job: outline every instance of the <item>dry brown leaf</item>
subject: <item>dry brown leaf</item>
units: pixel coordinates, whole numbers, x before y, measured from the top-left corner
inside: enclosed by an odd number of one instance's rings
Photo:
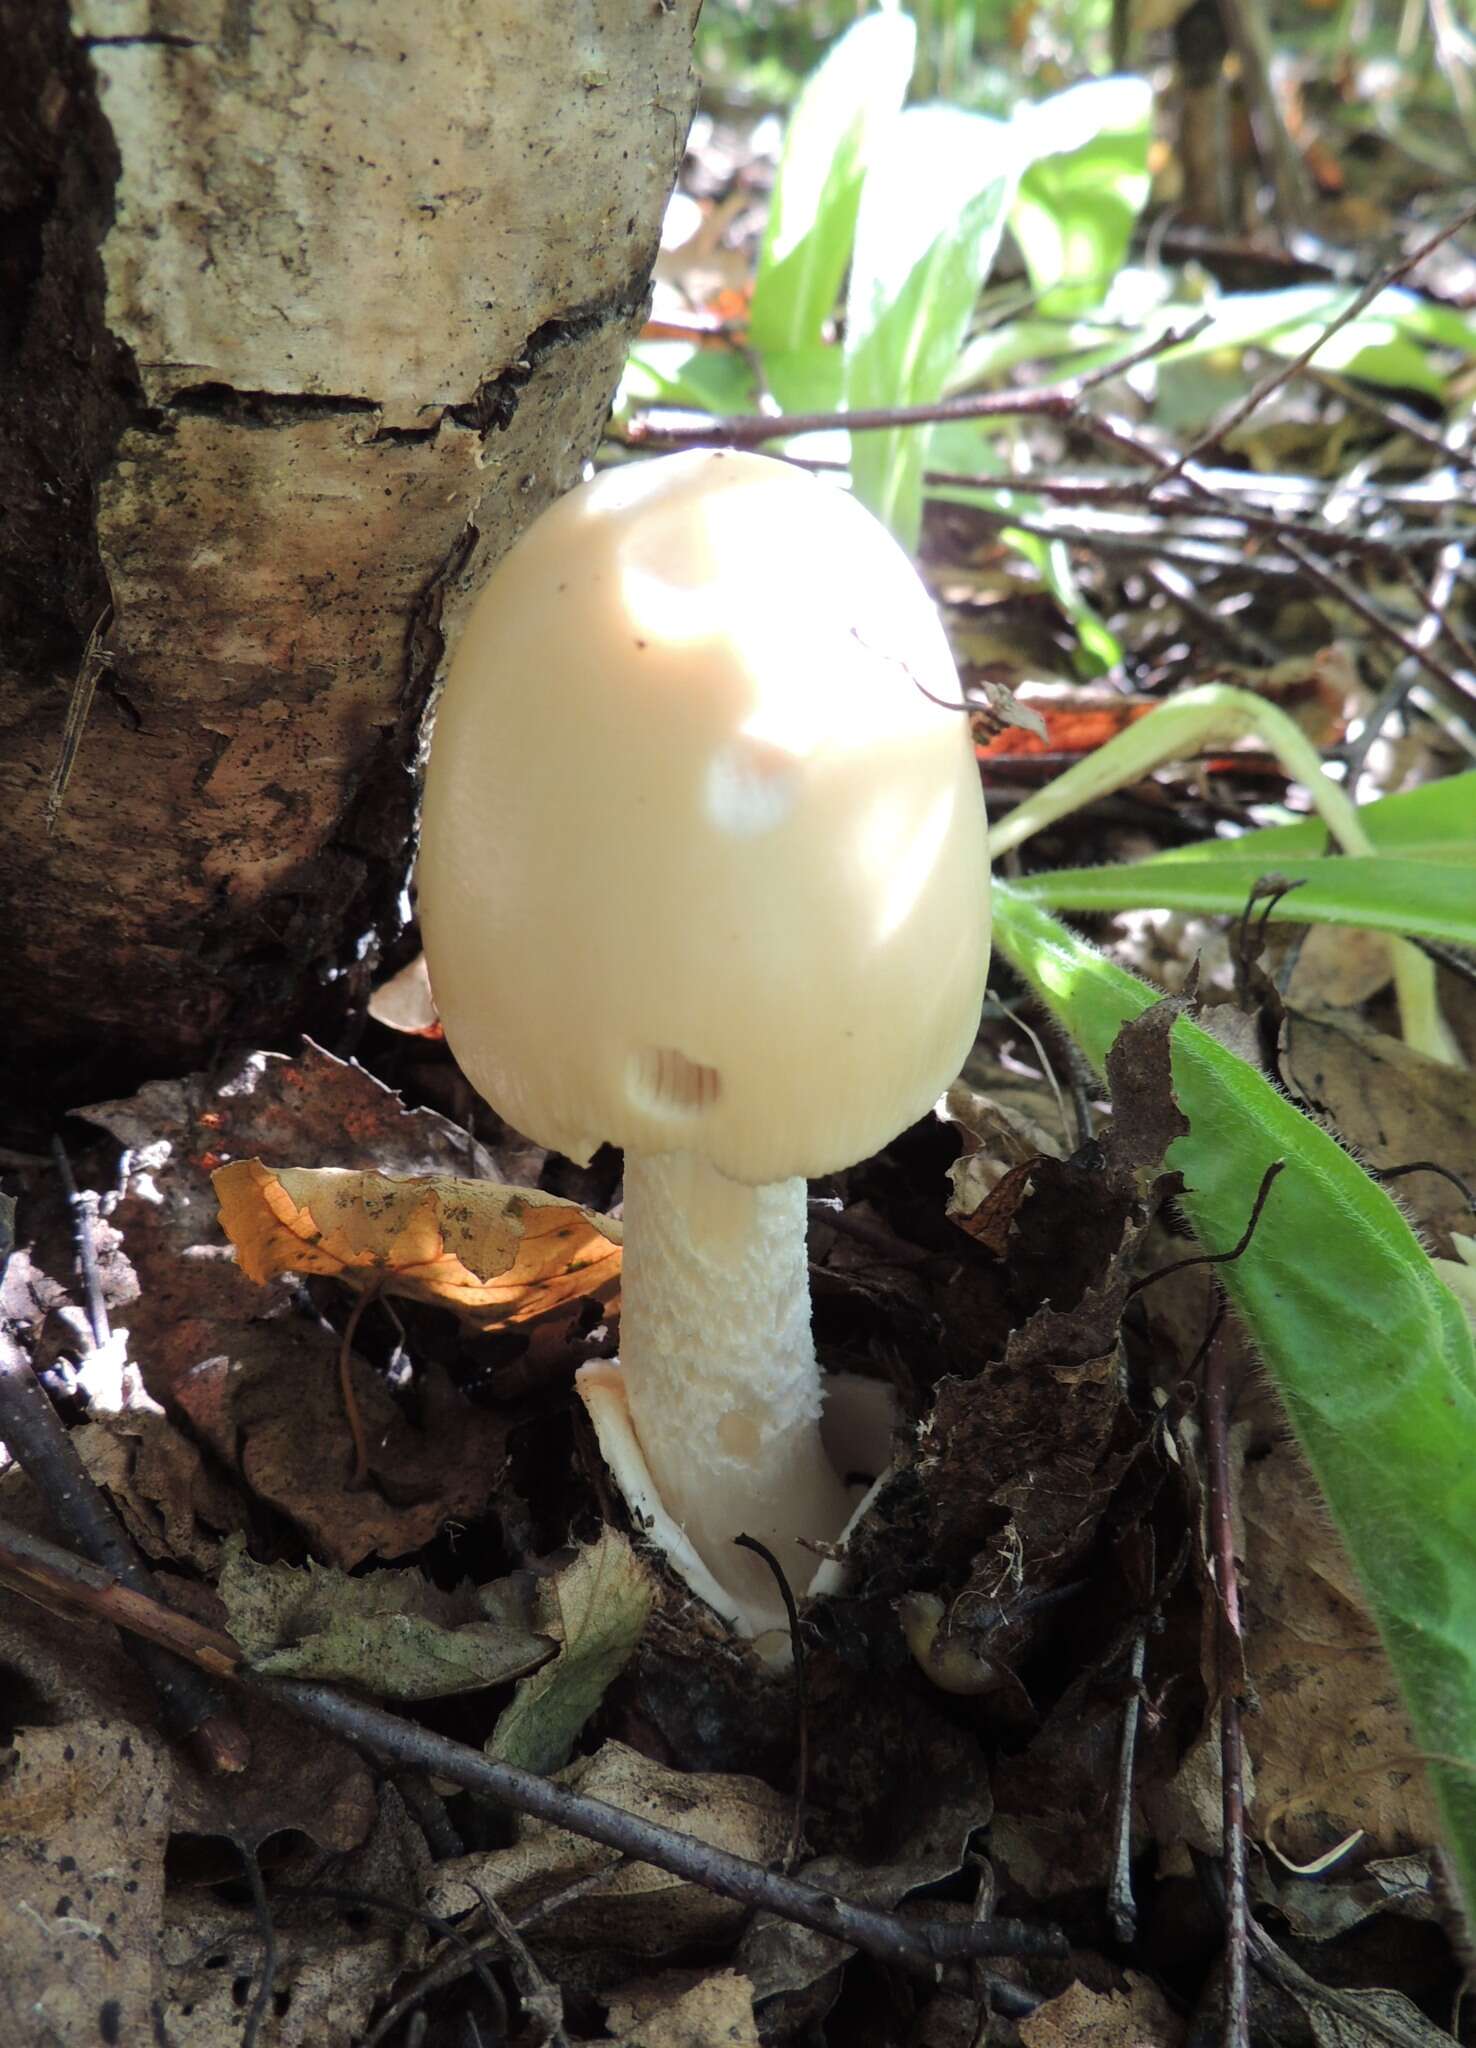
[[[163,1415],[140,1408],[128,1414],[90,1422],[72,1432],[72,1440],[90,1476],[107,1491],[130,1534],[150,1558],[185,1563],[209,1572],[218,1560],[221,1534],[242,1525],[248,1507],[243,1497],[203,1457],[198,1446]]]
[[[1311,1478],[1290,1443],[1280,1443],[1267,1457],[1246,1465],[1239,1491],[1247,1554],[1244,1592],[1248,1670],[1261,1710],[1244,1721],[1245,1740],[1257,1773],[1252,1825],[1259,1834],[1283,1804],[1306,1799],[1270,1829],[1278,1848],[1298,1862],[1311,1861],[1348,1835],[1364,1830],[1363,1854],[1423,1848],[1439,1838],[1395,1679],[1347,1558]]]
[[[559,1780],[584,1794],[762,1864],[782,1854],[791,1821],[791,1803],[759,1780],[738,1775],[685,1773],[660,1765],[618,1742],[609,1741],[592,1758],[578,1759]],[[617,1946],[633,1955],[658,1955],[696,1943],[728,1939],[747,1917],[748,1909],[652,1865],[632,1862],[614,1870],[608,1882],[540,1918],[540,1937],[590,1949]],[[490,1892],[515,1917],[583,1878],[621,1861],[614,1850],[541,1822],[523,1820],[512,1847],[438,1863],[427,1902],[442,1917],[454,1917],[479,1905],[475,1884]]]
[[[1286,1002],[1294,1008],[1313,1011],[1325,1008],[1357,1008],[1389,984],[1393,970],[1388,938],[1382,933],[1329,925],[1306,928],[1285,993]]]
[[[723,1970],[691,1980],[685,1973],[672,1971],[658,1978],[626,1984],[608,2006],[607,2025],[620,2048],[759,2048],[760,2039],[753,2011],[753,1985],[737,1971]]]
[[[1341,1843],[1360,1836],[1356,1865],[1372,1854],[1395,1854],[1426,1847],[1439,1836],[1393,1675],[1349,1563],[1312,1480],[1290,1442],[1280,1440],[1265,1456],[1244,1460],[1250,1431],[1237,1427],[1234,1493],[1239,1524],[1247,1679],[1258,1710],[1242,1716],[1250,1832],[1298,1865],[1310,1865]],[[1221,1838],[1219,1712],[1212,1707],[1166,1783],[1143,1782],[1141,1808],[1160,1849],[1160,1868],[1175,1875],[1189,1872],[1188,1848],[1214,1853]]]
[[[16,2045],[79,2041],[148,2041],[157,1986],[155,1932],[163,1901],[164,1851],[169,1831],[171,1760],[159,1736],[102,1707],[85,1718],[17,1729],[12,1747],[0,1753],[0,2037]]]
[[[1397,1039],[1367,1029],[1345,1013],[1287,1014],[1281,1072],[1294,1097],[1325,1117],[1368,1166],[1385,1169],[1431,1160],[1469,1185],[1476,1183],[1476,1099],[1470,1073],[1423,1056]],[[1460,1188],[1438,1174],[1423,1172],[1399,1177],[1390,1190],[1422,1229],[1444,1235],[1470,1229],[1470,1213]]]
[[[236,1246],[242,1271],[262,1285],[287,1272],[328,1275],[361,1289],[372,1287],[449,1307],[479,1324],[526,1319],[585,1295],[609,1296],[618,1275],[620,1226],[611,1219],[538,1191],[436,1175],[404,1179],[334,1168],[270,1168],[254,1158],[231,1162],[212,1174],[225,1230]]]
[[[504,1180],[515,1177],[464,1131],[428,1110],[407,1111],[398,1096],[362,1070],[307,1043],[297,1059],[259,1052],[238,1057],[207,1073],[146,1084],[133,1098],[96,1105],[80,1114],[107,1130],[125,1150],[121,1197],[112,1213],[137,1274],[139,1294],[126,1313],[133,1349],[155,1398],[168,1406],[179,1387],[215,1360],[225,1359],[227,1370],[252,1356],[258,1340],[273,1341],[268,1319],[296,1322],[286,1288],[268,1296],[243,1273],[218,1233],[209,1175],[230,1160],[255,1156],[311,1158],[331,1166],[404,1175],[463,1173]],[[315,1326],[316,1349],[329,1362],[336,1360],[337,1336]]]
[[[1185,2026],[1150,1979],[1128,1970],[1125,1992],[1097,1993],[1079,1981],[1017,2025],[1023,2048],[1078,2048],[1089,2041],[1096,2048],[1178,2048],[1185,2036]]]
[[[307,1860],[299,1873],[278,1867],[273,1874],[286,1885],[271,1898],[275,1957],[273,1992],[259,2037],[261,2048],[353,2048],[364,2039],[371,2011],[398,1977],[422,1963],[428,1943],[416,1910],[430,1863],[423,1839],[392,1785],[381,1786],[372,1833],[352,1855],[334,1861],[331,1880],[343,1897],[292,1899],[293,1882],[320,1883],[320,1859]],[[162,2009],[167,2026],[142,2041],[167,2037],[171,2048],[221,2048],[241,2041],[245,2017],[261,1986],[262,1924],[249,1902],[228,1903],[217,1890],[181,1886],[166,1896],[163,1925],[157,1937],[162,1963]],[[401,1911],[370,1912],[373,1900],[384,1900]]]
[[[446,1522],[475,1520],[496,1493],[504,1468],[505,1419],[461,1396],[440,1366],[424,1367],[419,1379],[416,1419],[408,1419],[380,1373],[353,1357],[349,1377],[369,1448],[367,1487],[355,1484],[353,1443],[345,1417],[337,1362],[316,1326],[298,1320],[230,1328],[230,1350],[207,1357],[177,1388],[176,1401],[212,1450],[253,1492],[294,1520],[324,1559],[349,1570],[371,1556],[403,1558],[430,1541]]]

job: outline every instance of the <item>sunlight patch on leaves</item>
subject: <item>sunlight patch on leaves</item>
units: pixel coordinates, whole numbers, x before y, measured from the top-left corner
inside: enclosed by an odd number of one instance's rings
[[[221,1222],[248,1277],[263,1285],[285,1272],[328,1275],[361,1289],[372,1286],[453,1309],[477,1322],[518,1321],[615,1285],[618,1276],[620,1227],[613,1220],[539,1191],[440,1176],[399,1179],[376,1173],[327,1168],[269,1168],[256,1158],[218,1168],[212,1177],[221,1206]]]

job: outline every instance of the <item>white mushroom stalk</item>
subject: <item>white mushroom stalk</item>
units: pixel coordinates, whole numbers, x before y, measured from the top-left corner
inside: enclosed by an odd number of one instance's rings
[[[825,1391],[810,1335],[805,1180],[866,1157],[926,1110],[962,1064],[976,1027],[988,958],[988,850],[978,778],[947,642],[917,573],[884,529],[842,492],[768,457],[698,452],[604,473],[540,517],[502,563],[467,621],[437,716],[429,760],[419,873],[421,919],[434,994],[452,1047],[470,1079],[507,1120],[546,1146],[583,1161],[604,1140],[626,1149],[621,1365],[580,1375],[601,1445],[633,1512],[697,1592],[748,1634],[772,1629],[784,1613],[764,1565],[733,1542],[743,1532],[771,1547],[799,1593],[853,1505],[821,1439]]]
[[[624,1267],[620,1357],[629,1415],[660,1501],[741,1608],[749,1625],[784,1620],[777,1589],[763,1560],[733,1549],[733,1536],[748,1533],[774,1551],[796,1593],[808,1587],[820,1561],[806,1540],[838,1538],[852,1503],[821,1442],[822,1383],[811,1330],[806,1239],[808,1185],[801,1177],[754,1188],[732,1181],[692,1152],[626,1158],[624,1217],[627,1247],[634,1241],[637,1256]]]

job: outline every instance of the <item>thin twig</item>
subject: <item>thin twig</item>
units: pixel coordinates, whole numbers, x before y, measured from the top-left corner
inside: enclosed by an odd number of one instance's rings
[[[267,1678],[246,1668],[240,1646],[230,1643],[237,1661],[228,1673],[247,1689],[378,1757],[393,1769],[417,1769],[451,1781],[488,1801],[606,1845],[635,1860],[647,1862],[725,1897],[767,1910],[935,1983],[948,1967],[978,1956],[1064,1956],[1068,1950],[1059,1931],[1009,1920],[970,1924],[904,1919],[848,1901],[510,1765],[321,1684]],[[44,1605],[51,1604],[32,1569],[13,1560],[39,1555],[66,1580],[79,1576],[79,1562],[65,1551],[0,1525],[0,1580]],[[194,1659],[213,1672],[221,1670],[220,1632],[195,1625],[200,1642]],[[146,1614],[150,1602],[133,1606],[130,1628],[152,1639],[159,1617]],[[189,1619],[162,1609],[170,1641],[178,1641],[178,1625]]]
[[[450,1820],[443,1801],[422,1773],[403,1772],[394,1779],[395,1787],[425,1838],[433,1859],[439,1863],[465,1853],[465,1843]]]
[[[474,1876],[468,1875],[466,1881],[478,1899],[493,1932],[502,1943],[513,1979],[524,2007],[543,2027],[540,2048],[571,2048],[564,2026],[562,1992],[543,1972],[532,1955],[516,1926],[494,1895]]]
[[[1246,1226],[1238,1243],[1227,1251],[1213,1254],[1199,1254],[1158,1268],[1135,1279],[1128,1289],[1128,1299],[1171,1275],[1202,1266],[1216,1266],[1237,1261],[1248,1249],[1256,1231],[1266,1202],[1275,1181],[1286,1165],[1285,1160],[1275,1160],[1267,1167],[1258,1188]]]
[[[35,1377],[29,1359],[8,1329],[0,1327],[0,1437],[47,1503],[70,1540],[118,1583],[119,1589],[151,1602],[159,1598],[156,1582],[102,1494],[85,1469],[69,1435]],[[176,1739],[191,1738],[212,1770],[233,1772],[244,1768],[250,1756],[245,1730],[229,1715],[215,1686],[157,1642],[125,1641],[131,1654],[156,1688],[163,1724]]]
[[[1383,395],[1365,390],[1351,380],[1335,372],[1319,368],[1312,373],[1316,381],[1350,406],[1377,418],[1393,433],[1404,437],[1448,463],[1461,474],[1476,471],[1476,459],[1453,448],[1407,407]]]
[[[254,2048],[270,2008],[276,1978],[278,1958],[274,1922],[256,1851],[242,1836],[234,1834],[230,1837],[243,1865],[261,1938],[261,1980],[243,2031],[241,2048]]]
[[[1431,1160],[1419,1160],[1394,1166],[1378,1167],[1365,1164],[1365,1170],[1371,1177],[1381,1181],[1393,1180],[1415,1173],[1429,1172],[1443,1178],[1457,1189],[1469,1209],[1476,1213],[1476,1191],[1460,1176],[1445,1166]]]
[[[44,810],[44,824],[48,837],[53,833],[60,815],[101,675],[114,661],[112,653],[102,647],[102,636],[111,620],[113,607],[110,599],[99,615],[87,639],[76,676],[71,687],[61,742],[50,780]]]
[[[1229,1363],[1233,1347],[1228,1320],[1223,1317],[1205,1362],[1203,1410],[1206,1447],[1209,1533],[1216,1595],[1217,1685],[1221,1723],[1222,1816],[1226,1938],[1226,1975],[1222,2048],[1249,2048],[1248,1911],[1246,1881],[1245,1803],[1239,1689],[1243,1660],[1243,1637],[1234,1532],[1229,1443]]]
[[[1459,676],[1395,623],[1355,585],[1311,553],[1283,530],[1281,541],[1283,551],[1301,568],[1308,579],[1329,591],[1406,656],[1418,662],[1447,692],[1463,703],[1470,697]],[[1093,435],[1149,464],[1159,472],[1162,482],[1182,475],[1199,499],[1222,507],[1228,504],[1220,491],[1184,466],[1185,458],[1169,459],[1124,421],[1107,419],[1088,411],[1080,414],[1080,424]]]
[[[773,1575],[785,1608],[790,1635],[796,1692],[797,1744],[796,1786],[790,1838],[781,1868],[787,1874],[793,1871],[801,1848],[808,1791],[809,1757],[809,1734],[807,1680],[805,1653],[794,1594],[778,1558],[760,1541],[742,1532],[734,1540],[736,1545],[747,1549],[760,1557]]]
[[[1132,1877],[1131,1846],[1136,1744],[1141,1717],[1142,1691],[1146,1662],[1147,1625],[1137,1630],[1130,1649],[1128,1671],[1131,1690],[1124,1703],[1117,1764],[1114,1811],[1113,1852],[1107,1895],[1108,1915],[1116,1940],[1125,1947],[1133,1944],[1137,1934],[1138,1917]]]
[[[505,2005],[499,1988],[486,1970],[486,1959],[507,1954],[507,1943],[498,1931],[473,1939],[441,1922],[433,1923],[452,1951],[433,1963],[412,1987],[384,2013],[359,2048],[379,2048],[403,2019],[422,2005],[427,1998],[474,1971],[492,1997],[504,2034],[508,2031]],[[604,1864],[536,1902],[510,1921],[515,1934],[520,1937],[528,1928],[555,1911],[606,1884],[627,1864],[620,1858],[614,1864]]]
[[[403,1902],[351,1888],[312,1884],[278,1887],[278,1899],[325,1900],[379,1913],[406,1926],[424,1926],[456,1953],[434,1967],[394,2009],[395,2023],[441,1984],[441,1969],[445,1967],[445,1982],[464,1974],[476,1975],[505,2034],[507,2011],[501,1988],[487,1965],[487,1954],[492,1945],[485,1937],[480,1941],[466,1937],[457,1927],[424,1907],[407,1907]],[[379,2040],[393,2030],[387,2013],[358,2048],[375,2048]],[[609,1867],[599,1871],[600,1878],[608,1878]],[[531,1915],[525,1913],[520,1924],[525,1924]]]
[[[364,1312],[380,1295],[379,1281],[371,1282],[357,1298],[345,1322],[338,1349],[338,1372],[341,1396],[354,1450],[354,1461],[349,1483],[350,1489],[359,1489],[367,1484],[369,1472],[369,1450],[362,1413],[353,1387],[352,1374],[352,1344]]]
[[[775,439],[841,428],[853,432],[889,431],[901,428],[979,419],[1024,417],[1073,418],[1086,395],[1152,357],[1193,339],[1210,324],[1207,314],[1182,331],[1166,331],[1098,370],[1049,385],[999,393],[975,393],[916,405],[808,413],[713,416],[689,427],[663,427],[644,417],[633,419],[617,439],[631,448],[668,449],[692,446],[749,447]]]
[[[86,1300],[88,1318],[94,1344],[100,1348],[108,1342],[111,1334],[110,1322],[97,1261],[94,1228],[97,1217],[97,1197],[89,1191],[86,1195],[78,1189],[65,1147],[60,1137],[52,1139],[52,1154],[67,1200],[72,1222],[75,1249]]]
[[[1350,303],[1323,328],[1310,346],[1266,376],[1249,394],[1176,460],[1170,474],[1176,474],[1207,450],[1220,443],[1264,404],[1267,399],[1308,366],[1330,338],[1362,313],[1385,291],[1417,266],[1434,251],[1476,220],[1475,202],[1418,246],[1411,254],[1386,267],[1354,296]]]
[[[1346,785],[1351,796],[1357,802],[1363,768],[1384,727],[1401,709],[1419,680],[1419,667],[1413,658],[1407,656],[1396,668],[1364,720],[1358,735],[1344,750]],[[1443,615],[1464,561],[1464,547],[1452,544],[1441,551],[1429,589],[1422,593],[1426,611],[1413,632],[1416,647],[1427,650],[1441,633]]]

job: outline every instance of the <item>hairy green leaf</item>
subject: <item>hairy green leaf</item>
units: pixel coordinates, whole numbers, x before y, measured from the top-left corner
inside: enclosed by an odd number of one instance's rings
[[[1235,843],[1238,857],[1193,861],[1166,855],[1117,866],[1044,872],[1018,884],[1022,895],[1046,907],[1071,911],[1159,908],[1192,913],[1237,915],[1245,910],[1258,883],[1272,875],[1298,885],[1273,903],[1258,902],[1253,915],[1269,914],[1273,921],[1346,925],[1469,946],[1476,945],[1476,880],[1469,866],[1379,855],[1329,859],[1280,859],[1253,834]]]
[[[1172,1084],[1191,1131],[1167,1155],[1185,1181],[1184,1207],[1202,1247],[1216,1253],[1239,1243],[1268,1167],[1284,1162],[1249,1246],[1218,1275],[1268,1370],[1359,1573],[1429,1765],[1469,1907],[1476,1899],[1476,1347],[1460,1303],[1439,1276],[1395,1203],[1331,1136],[1206,1030],[1182,1016],[1172,1031]],[[994,918],[999,947],[1100,1066],[1120,1027],[1157,1000],[1153,990],[1097,953],[1014,887],[996,884]]]

